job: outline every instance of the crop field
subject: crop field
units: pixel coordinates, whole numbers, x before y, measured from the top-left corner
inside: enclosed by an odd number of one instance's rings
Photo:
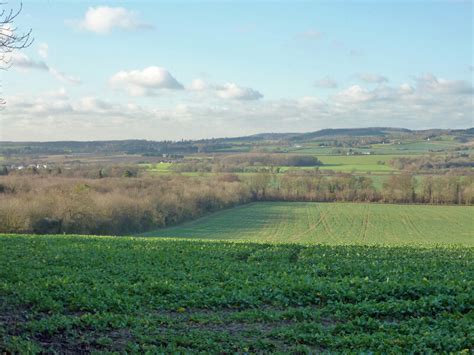
[[[435,152],[439,152],[445,154],[450,151],[457,147],[461,147],[463,145],[461,143],[452,139],[444,138],[446,139],[429,141],[423,140],[415,140],[403,142],[400,144],[375,144],[371,145],[371,150],[377,154],[425,154]]]
[[[319,243],[334,245],[356,244],[363,245],[395,245],[418,244],[422,245],[445,244],[462,244],[474,247],[474,207],[462,206],[396,205],[383,204],[337,203],[264,202],[250,204],[219,212],[182,225],[145,234],[155,236],[218,239],[234,239],[264,242]]]
[[[324,165],[320,167],[321,171],[326,169],[346,172],[356,171],[373,172],[390,172],[398,170],[388,164],[390,160],[400,157],[396,155],[357,155],[353,156],[325,156],[320,158]]]
[[[171,167],[171,163],[161,162],[154,164],[140,164],[138,165],[146,169],[147,171],[157,173],[169,173],[171,172],[170,167]]]
[[[400,144],[396,143],[382,144],[371,144],[366,147],[354,147],[352,150],[360,153],[367,152],[371,152],[377,155],[421,154],[426,154],[432,152],[446,152],[462,145],[460,143],[448,137],[446,139],[429,141],[418,139],[420,140],[414,140],[402,141]],[[302,146],[289,148],[288,150],[296,153],[306,153],[320,155],[333,155],[334,151],[341,148],[326,146],[319,146],[319,144],[309,143],[304,143]],[[348,148],[342,148],[343,151],[348,151]]]
[[[408,142],[404,144],[401,144],[399,149],[402,149],[414,152],[418,152],[441,151],[445,150],[459,146],[458,142],[451,140],[442,140],[438,141],[418,141]]]
[[[474,249],[469,247],[442,247],[426,248],[404,247],[330,246],[213,241],[199,241],[125,237],[0,235],[0,349],[9,353],[122,352],[210,352],[214,353],[255,352],[337,352],[350,350],[357,352],[468,352],[473,350],[474,329],[473,325]]]

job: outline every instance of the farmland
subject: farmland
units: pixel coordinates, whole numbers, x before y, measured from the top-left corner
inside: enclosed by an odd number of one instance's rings
[[[474,354],[474,77],[472,42],[472,1],[348,1],[118,1],[0,1],[0,342],[0,355],[33,354],[239,354],[312,354]]]
[[[42,169],[56,172],[60,169],[63,175],[76,170],[93,169],[99,170],[118,164],[127,165],[131,168],[140,170],[143,175],[168,175],[178,172],[188,176],[206,176],[221,172],[233,172],[242,175],[251,175],[260,170],[272,170],[282,173],[288,170],[309,169],[319,169],[323,174],[342,173],[371,174],[382,176],[401,173],[404,169],[390,162],[401,158],[426,159],[425,163],[449,159],[472,159],[472,133],[470,129],[460,131],[440,130],[412,131],[386,128],[324,130],[299,134],[265,134],[253,136],[193,141],[172,142],[168,141],[156,142],[139,140],[82,142],[46,142],[42,143],[28,142],[0,142],[0,155],[4,157],[1,164],[11,172],[25,167],[38,166]],[[319,160],[321,164],[280,164],[276,162],[269,164],[245,164],[244,159],[253,157],[257,154],[271,156],[276,160],[285,156],[313,157]],[[446,173],[450,168],[455,166],[451,164],[433,173]],[[421,173],[419,168],[411,166],[408,170],[413,173]],[[240,156],[241,163],[237,164],[230,163]],[[467,169],[461,174],[470,174]]]
[[[437,206],[339,203],[313,203],[268,202],[250,204],[219,212],[179,226],[144,234],[149,236],[180,237],[214,239],[240,239],[252,241],[307,243],[338,245],[354,244],[365,245],[381,244],[386,245],[398,245],[417,244],[422,245],[445,244],[460,244],[474,246],[474,208],[466,206]]]
[[[10,352],[114,351],[119,352],[199,351],[212,352],[301,352],[340,351],[385,352],[468,351],[473,348],[472,303],[474,249],[467,247],[437,247],[433,248],[346,246],[310,246],[287,244],[199,241],[124,237],[0,235],[0,348]]]
[[[360,155],[356,156],[325,156],[321,158],[324,165],[319,168],[323,170],[330,170],[346,172],[356,171],[359,172],[391,172],[397,170],[389,165],[389,161],[399,156],[392,155]]]
[[[431,140],[416,138],[415,139],[411,138],[402,140],[394,140],[390,143],[386,144],[378,143],[362,146],[354,147],[352,151],[363,154],[364,153],[369,153],[379,155],[401,155],[422,154],[446,152],[454,148],[459,147],[459,143],[450,136],[444,135],[440,135],[435,139]],[[300,146],[290,148],[289,151],[301,153],[305,153],[323,155],[334,155],[335,151],[334,147],[326,146],[320,142],[306,142]],[[347,153],[349,149],[338,149],[343,153]]]
[[[119,353],[201,352],[208,353],[306,353],[333,352],[389,353],[470,352],[474,347],[473,311],[474,265],[474,182],[472,172],[472,132],[398,132],[378,134],[379,129],[360,129],[339,137],[346,130],[312,132],[305,134],[277,134],[216,140],[167,142],[139,141],[12,143],[0,144],[5,158],[0,166],[0,263],[0,351],[10,353],[114,352]]]
[[[321,157],[322,165],[318,167],[321,170],[331,170],[339,172],[362,172],[385,173],[395,172],[398,170],[389,164],[390,160],[399,157],[410,157],[410,155],[348,155],[324,155]],[[140,166],[150,173],[161,174],[168,174],[172,172],[173,163],[160,163],[156,164],[143,164]],[[295,167],[280,166],[280,171],[283,172],[289,169],[295,169]],[[314,167],[306,167],[310,169],[314,169]]]

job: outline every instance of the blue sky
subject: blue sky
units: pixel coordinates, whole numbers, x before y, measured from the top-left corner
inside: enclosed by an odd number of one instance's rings
[[[343,1],[311,2],[229,1],[213,2],[191,1],[93,1],[24,1],[18,25],[20,29],[33,28],[35,42],[30,48],[12,55],[12,68],[2,73],[3,94],[8,103],[0,115],[0,140],[122,139],[126,138],[173,139],[244,135],[261,132],[308,131],[331,127],[388,126],[414,128],[457,128],[473,126],[473,37],[473,6],[471,1]],[[9,1],[8,6],[15,8],[19,1]]]

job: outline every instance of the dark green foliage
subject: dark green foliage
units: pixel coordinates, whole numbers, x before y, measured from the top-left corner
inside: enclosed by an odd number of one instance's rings
[[[33,228],[33,232],[37,234],[58,234],[62,232],[62,221],[61,219],[49,218],[41,218],[33,223],[32,228]]]
[[[225,169],[226,165],[229,169],[250,166],[318,166],[322,164],[316,156],[300,154],[269,154],[253,153],[251,154],[235,154],[226,156],[222,158],[218,159],[218,163],[222,165],[221,169]]]
[[[328,352],[416,353],[473,351],[473,330],[474,248],[440,248],[337,246],[315,246],[166,240],[160,239],[69,236],[2,235],[0,240],[0,349],[11,353],[101,351],[132,352],[205,352],[209,353],[260,352]]]

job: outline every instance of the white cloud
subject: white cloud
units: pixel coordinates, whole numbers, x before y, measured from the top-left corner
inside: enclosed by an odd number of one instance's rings
[[[113,88],[126,90],[131,96],[154,96],[158,94],[160,90],[166,89],[169,90],[181,90],[185,87],[173,77],[166,69],[154,66],[150,66],[142,70],[122,71],[115,74],[110,78],[109,83]],[[241,87],[234,83],[226,83],[221,85],[211,84],[201,79],[194,79],[186,89],[191,92],[210,93],[222,99],[249,101],[261,99],[263,96],[260,92],[254,89],[246,87]]]
[[[47,59],[48,55],[48,52],[49,48],[47,43],[40,43],[38,46],[38,55],[43,59]]]
[[[333,79],[329,77],[325,77],[316,81],[315,84],[316,87],[327,88],[335,88],[338,86],[337,82]]]
[[[263,98],[263,95],[258,91],[251,88],[241,87],[233,83],[227,83],[223,85],[216,88],[216,94],[221,98],[227,99],[242,100],[257,100]]]
[[[79,78],[65,74],[65,73],[51,67],[49,67],[49,71],[55,78],[64,83],[74,84],[76,85],[81,83],[81,81]]]
[[[422,76],[416,77],[415,76],[415,80],[420,88],[421,89],[430,92],[444,94],[473,94],[473,88],[471,84],[465,81],[457,80],[447,80],[442,78],[438,78],[432,74],[426,74]]]
[[[366,89],[365,89],[358,85],[353,85],[341,91],[334,95],[334,99],[339,102],[355,103],[359,103],[363,102],[368,101],[374,98],[374,93]]]
[[[468,100],[464,103],[469,103],[469,98],[474,94],[474,90],[470,82],[459,80],[449,80],[437,77],[432,74],[426,74],[426,75],[414,78],[414,85],[407,83],[397,86],[390,86],[382,84],[371,90],[362,87],[358,85],[351,86],[335,94],[331,99],[338,103],[344,102],[347,103],[365,103],[373,105],[377,103],[381,105],[391,105],[385,101],[390,101],[395,104],[406,104],[407,108],[412,104],[416,103],[417,107],[421,107],[421,105],[428,105],[426,109],[436,109],[437,106],[454,102],[454,100]]]
[[[143,28],[152,28],[151,25],[139,21],[137,13],[134,12],[121,7],[97,6],[99,7],[89,7],[85,14],[84,18],[79,22],[78,27],[84,30],[100,34],[109,34],[113,29],[132,30]]]
[[[358,79],[364,82],[369,83],[378,83],[376,84],[384,83],[388,82],[388,78],[384,76],[376,74],[370,73],[361,73],[357,75]]]
[[[188,89],[192,91],[204,91],[209,89],[210,87],[210,85],[205,81],[201,79],[194,79]]]
[[[113,109],[113,105],[112,104],[98,98],[92,97],[87,97],[80,99],[72,106],[75,111],[80,112],[89,112],[94,113],[103,112],[107,112]]]
[[[0,36],[11,36],[13,35],[13,31],[12,27],[8,24],[2,24],[0,27]]]
[[[9,97],[7,101],[6,110],[4,111],[13,113],[17,118],[24,117],[43,117],[41,116],[35,116],[39,114],[47,116],[61,114],[68,112],[71,112],[71,106],[69,100],[58,100],[49,93],[45,95],[31,98],[27,97]]]
[[[31,69],[48,71],[50,69],[44,61],[36,61],[32,59],[25,54],[17,51],[13,52],[8,54],[6,61],[7,63],[12,65],[12,67],[22,70],[27,70]]]
[[[188,90],[196,92],[206,93],[210,93],[222,99],[234,100],[247,101],[257,100],[263,98],[263,94],[256,90],[251,88],[238,86],[238,85],[234,83],[216,84],[211,84],[201,79],[194,79],[188,89]]]
[[[8,54],[5,59],[6,63],[16,69],[20,71],[26,72],[29,70],[37,70],[49,72],[52,76],[61,81],[65,83],[74,84],[79,84],[82,82],[79,78],[71,76],[48,65],[45,61],[41,60],[36,60],[32,59],[24,53],[17,51],[15,51]]]
[[[400,93],[405,94],[410,94],[414,92],[414,89],[410,84],[406,83],[404,83],[399,86]]]
[[[113,75],[109,80],[110,84],[113,88],[126,90],[133,96],[151,96],[156,95],[158,90],[163,89],[175,90],[184,89],[183,85],[176,80],[169,72],[169,71],[163,68],[154,66],[150,66],[142,70],[121,71]]]
[[[59,88],[61,89],[50,91],[45,93],[45,97],[58,100],[69,100],[69,97],[67,92],[65,88]]]

